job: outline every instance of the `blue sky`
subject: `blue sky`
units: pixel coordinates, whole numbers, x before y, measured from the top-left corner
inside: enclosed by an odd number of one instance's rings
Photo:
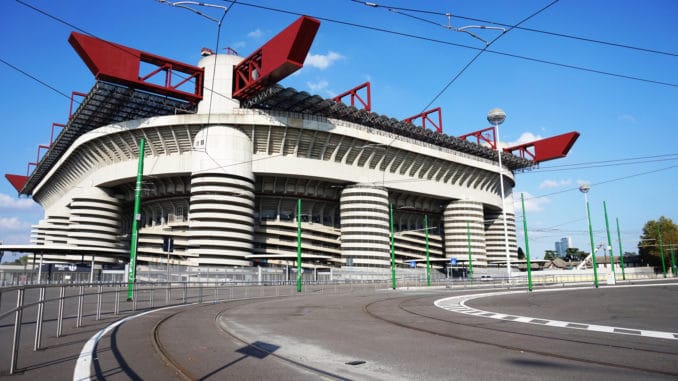
[[[635,252],[644,222],[664,216],[678,222],[674,191],[678,184],[678,128],[673,126],[678,102],[678,25],[678,2],[670,0],[627,1],[585,0],[560,0],[524,23],[521,27],[644,48],[655,52],[624,48],[523,30],[512,29],[496,41],[434,101],[435,97],[479,51],[453,44],[483,49],[484,42],[453,29],[472,25],[515,24],[548,5],[551,1],[372,1],[384,7],[371,7],[349,0],[302,1],[251,0],[235,3],[213,0],[212,4],[231,7],[223,20],[218,47],[232,47],[244,57],[304,13],[321,19],[321,25],[304,68],[281,83],[328,98],[369,80],[372,86],[373,111],[397,118],[405,118],[433,107],[442,107],[444,132],[456,136],[487,127],[486,114],[491,108],[500,107],[509,115],[501,130],[501,140],[510,144],[577,130],[582,134],[567,158],[541,164],[537,169],[516,175],[515,200],[525,193],[531,252],[537,259],[561,237],[571,236],[575,247],[589,250],[584,198],[577,189],[581,182],[591,183],[590,201],[595,244],[606,241],[603,201],[607,202],[614,249],[617,254],[615,219],[620,221],[623,250]],[[217,24],[194,13],[152,0],[72,1],[25,0],[0,3],[1,59],[67,95],[74,91],[88,92],[95,80],[66,40],[74,27],[108,40],[195,65],[199,59],[200,47],[217,47]],[[66,123],[70,100],[0,61],[0,111],[5,119],[0,147],[1,173],[25,174],[27,162],[36,160],[38,144],[48,144],[52,122]],[[42,218],[42,211],[31,199],[21,198],[4,178],[0,183],[0,239],[6,243],[29,243],[30,226]],[[533,59],[665,83],[659,84],[537,62]],[[501,33],[494,30],[471,29],[480,38],[489,42]],[[521,212],[517,212],[519,246],[524,246]],[[199,8],[205,14],[218,19],[224,13],[219,9]],[[412,9],[397,12],[387,7]]]

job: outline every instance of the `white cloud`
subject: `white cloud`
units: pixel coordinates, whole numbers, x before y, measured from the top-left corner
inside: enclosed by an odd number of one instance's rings
[[[572,183],[571,180],[552,180],[548,179],[550,180],[545,180],[539,184],[539,189],[547,189],[563,187],[568,186]]]
[[[250,38],[259,38],[263,36],[263,32],[261,29],[257,28],[257,29],[248,33],[247,36]]]
[[[523,132],[517,140],[509,143],[512,146],[518,145],[530,142],[537,140],[543,139],[543,137],[539,135],[536,135],[530,132]]]
[[[336,61],[345,58],[345,57],[338,53],[330,51],[326,55],[318,54],[308,54],[306,58],[304,63],[305,65],[317,68],[323,70],[327,68]]]
[[[328,84],[329,83],[325,80],[321,80],[319,81],[314,83],[312,82],[308,82],[306,83],[310,90],[314,92],[317,92],[327,88]]]
[[[24,198],[13,197],[6,194],[0,194],[0,208],[15,209],[29,209],[38,206],[32,199]]]
[[[528,212],[539,212],[543,211],[543,207],[551,202],[549,198],[543,197],[536,197],[524,191],[525,211]],[[517,211],[522,209],[521,201],[518,197],[518,199],[514,201],[514,207]]]
[[[247,45],[246,42],[242,41],[237,41],[232,44],[231,43],[231,48],[236,49],[236,50],[242,48],[243,48]]]
[[[638,121],[636,119],[633,115],[627,114],[621,114],[623,115],[619,115],[617,119],[621,122],[625,122],[630,124],[634,124]]]
[[[523,132],[517,140],[509,142],[500,141],[498,144],[500,148],[504,148],[511,147],[522,144],[530,142],[537,140],[543,139],[542,135],[536,135],[530,132]]]
[[[27,224],[22,222],[16,217],[12,217],[8,218],[4,217],[0,217],[0,229],[7,230],[19,230],[24,229],[28,226]]]

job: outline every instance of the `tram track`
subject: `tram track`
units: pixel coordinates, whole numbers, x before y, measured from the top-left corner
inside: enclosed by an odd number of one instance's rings
[[[402,298],[391,298],[372,302],[365,305],[364,310],[368,315],[377,320],[396,326],[419,332],[471,343],[491,346],[497,348],[562,360],[573,361],[588,364],[650,373],[665,376],[678,377],[678,372],[666,371],[651,368],[598,360],[588,358],[532,349],[526,346],[513,345],[451,333],[441,330],[430,329],[422,327],[423,322],[419,321],[415,324],[406,323],[401,319],[390,318],[377,313],[375,307],[381,303],[399,300],[397,306],[398,310],[421,319],[426,319],[440,323],[463,327],[540,339],[574,343],[580,345],[590,345],[606,349],[629,350],[635,353],[642,352],[654,355],[658,354],[678,357],[678,353],[655,350],[622,345],[579,340],[531,334],[483,326],[478,324],[470,324],[429,315],[412,310],[403,305],[419,299],[430,299],[431,295]]]
[[[249,351],[261,352],[257,355],[265,358],[269,356],[303,372],[313,375],[316,379],[348,381],[349,379],[315,367],[308,366],[288,357],[276,353],[264,345],[257,344],[247,340],[231,330],[226,329],[223,325],[219,323],[225,313],[232,311],[233,308],[237,308],[239,304],[245,304],[249,305],[263,302],[262,300],[252,301],[246,301],[242,300],[220,303],[223,305],[232,305],[216,312],[210,312],[215,316],[212,320],[214,327],[224,339],[231,340]],[[206,375],[198,376],[181,364],[163,343],[161,336],[161,332],[165,324],[182,314],[192,312],[191,310],[180,310],[172,313],[159,320],[154,326],[152,335],[154,348],[167,366],[174,370],[181,379],[189,381],[202,380],[210,376],[210,374]],[[203,305],[196,308],[204,308],[209,307],[212,305]]]

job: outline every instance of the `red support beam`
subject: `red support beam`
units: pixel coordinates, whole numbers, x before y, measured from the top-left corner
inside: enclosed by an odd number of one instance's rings
[[[39,163],[41,159],[40,155],[43,149],[46,151],[50,150],[49,149],[49,145],[44,145],[40,144],[39,146],[38,144],[38,149],[36,162]]]
[[[409,123],[414,123],[415,120],[421,119],[422,127],[425,128],[427,127],[427,121],[433,126],[438,133],[442,133],[443,129],[442,120],[442,112],[440,107],[439,107],[426,111],[420,114],[415,115],[405,119],[404,118],[404,122]],[[438,117],[437,123],[428,116],[435,113],[437,113]]]
[[[36,162],[29,162],[27,165],[27,167],[26,176],[29,177],[31,173],[31,169],[30,171],[31,166],[35,167],[33,168],[37,167],[38,163]]]
[[[460,139],[464,140],[468,140],[468,138],[475,138],[478,145],[483,145],[484,142],[486,144],[494,150],[496,149],[496,138],[495,131],[494,127],[489,127],[484,129],[466,134],[458,137]]]
[[[114,43],[75,32],[72,32],[69,38],[69,42],[86,64],[97,80],[109,81],[195,103],[199,102],[202,98],[204,69]],[[142,62],[156,68],[145,74],[140,73]],[[193,87],[192,91],[186,91],[179,88],[192,81]],[[165,77],[158,79],[159,74]]]
[[[532,160],[537,163],[564,157],[566,156],[580,135],[579,132],[571,132],[547,138],[503,149],[504,151],[520,157]]]
[[[27,182],[29,178],[28,176],[17,175],[13,174],[5,174],[6,179],[7,179],[14,188],[19,192],[21,191]]]
[[[371,111],[371,87],[370,82],[366,82],[333,98],[334,101],[338,103],[342,102],[342,98],[350,95],[350,105],[354,107],[357,99],[362,105],[364,110]],[[366,91],[365,101],[357,92],[363,89],[367,90]]]
[[[68,120],[69,118],[69,121],[73,114],[73,105],[76,96],[79,96],[83,98],[87,96],[88,94],[80,92],[74,91],[71,94],[69,110],[69,115]]]
[[[233,72],[234,76],[233,87],[233,98],[244,100],[285,78],[302,67],[320,24],[319,20],[306,16],[302,16],[252,54],[236,65]]]
[[[65,128],[67,126],[64,124],[62,124],[54,122],[52,124],[50,136],[50,141],[49,145],[51,146],[51,145],[54,141],[54,133],[55,127]],[[70,116],[69,117],[70,119]]]

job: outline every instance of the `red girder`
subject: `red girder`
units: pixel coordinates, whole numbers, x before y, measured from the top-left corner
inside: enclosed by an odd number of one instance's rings
[[[493,150],[496,149],[496,136],[494,127],[489,127],[484,129],[466,134],[458,137],[459,139],[466,140],[470,137],[475,137],[477,145],[481,145],[486,142]]]
[[[530,159],[537,163],[564,157],[566,156],[573,145],[580,135],[579,132],[571,132],[547,138],[503,149],[504,151],[520,157]]]
[[[70,43],[98,80],[103,80],[126,85],[132,87],[196,103],[202,99],[204,69],[114,43],[78,33],[73,31],[68,39]],[[153,65],[157,68],[146,75],[140,75],[141,63]],[[185,91],[179,89],[189,81],[194,81],[194,88],[192,92]],[[161,85],[147,81],[154,78],[159,73],[164,73],[165,77],[159,81]],[[173,75],[179,77],[180,81],[174,81]],[[177,71],[185,76],[176,75]]]
[[[65,124],[61,124],[59,123],[53,122],[51,128],[50,139],[50,144],[49,142],[50,147],[51,145],[54,141],[54,133],[55,127],[65,128],[66,126]],[[70,119],[70,116],[69,117]]]
[[[334,101],[338,103],[342,102],[342,98],[350,95],[350,105],[354,107],[357,99],[366,111],[371,111],[371,87],[370,82],[366,82],[333,98]],[[366,89],[366,102],[357,92],[363,89]]]
[[[30,170],[31,166],[36,167],[37,167],[38,163],[39,162],[28,162],[27,165],[26,177],[30,176],[31,172]]]
[[[233,98],[244,100],[263,90],[269,86],[276,83],[301,68],[320,24],[319,20],[306,16],[302,16],[237,65],[233,71],[234,76],[233,87]]]
[[[413,123],[414,120],[421,118],[422,122],[422,128],[426,128],[427,121],[432,125],[438,133],[442,133],[443,129],[442,120],[442,112],[440,107],[439,107],[426,111],[420,114],[415,115],[408,118],[404,119],[404,122],[409,123]],[[438,113],[438,120],[437,125],[433,120],[429,118],[429,114]]]
[[[7,179],[14,188],[19,192],[21,191],[27,182],[29,178],[28,176],[17,175],[13,174],[5,174],[6,179]]]
[[[47,152],[49,149],[49,145],[44,145],[40,144],[39,146],[38,144],[38,150],[37,155],[36,162],[39,163],[41,158],[40,156],[42,149],[45,149]]]
[[[80,92],[74,91],[72,91],[70,99],[69,112],[69,121],[73,114],[73,105],[76,96],[79,96],[83,98],[87,96],[89,94]]]

